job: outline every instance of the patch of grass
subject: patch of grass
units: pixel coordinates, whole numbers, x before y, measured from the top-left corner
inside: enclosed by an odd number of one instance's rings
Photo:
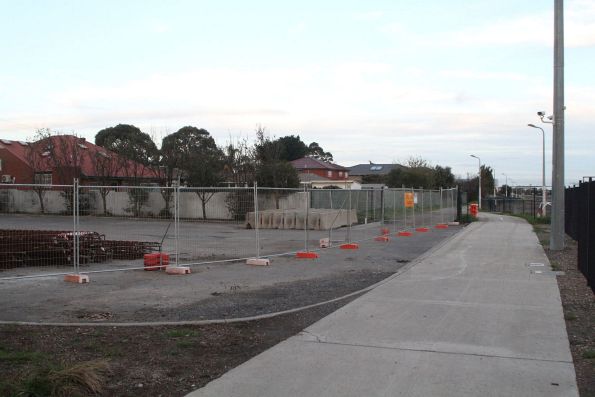
[[[561,269],[561,267],[555,263],[551,263],[551,269],[554,271],[560,271]]]
[[[124,352],[120,347],[114,346],[116,347],[107,347],[102,349],[102,351],[103,355],[109,357],[113,358],[122,357],[124,356]]]
[[[72,396],[95,395],[102,393],[105,383],[107,377],[111,372],[108,362],[104,360],[96,360],[79,363],[72,366],[61,368],[55,368],[48,364],[36,369],[19,382],[4,385],[4,391],[9,391],[9,395],[26,396]]]
[[[478,219],[469,214],[462,214],[460,219],[459,220],[460,223],[467,223],[476,222],[477,220]]]
[[[23,351],[9,351],[0,346],[0,362],[21,363],[31,362],[32,363],[38,363],[43,361],[47,358],[45,355],[39,352]]]
[[[187,340],[183,339],[178,341],[177,340],[176,346],[179,348],[188,348],[194,346],[194,342],[190,340]]]
[[[199,335],[198,331],[186,328],[177,328],[175,329],[171,329],[166,332],[166,336],[173,338],[190,337],[194,337],[199,336]]]
[[[524,219],[528,222],[533,225],[544,225],[548,224],[548,226],[551,222],[551,221],[550,217],[533,217],[532,215],[524,214],[510,214],[511,216],[515,216]]]
[[[590,359],[588,360],[595,359],[595,350],[587,350],[583,352],[582,357],[585,359]]]
[[[568,312],[564,314],[564,319],[567,321],[573,321],[577,319],[576,315],[575,314],[571,312]]]

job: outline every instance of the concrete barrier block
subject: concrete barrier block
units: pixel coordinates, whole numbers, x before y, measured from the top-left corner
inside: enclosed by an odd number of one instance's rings
[[[190,274],[191,272],[190,268],[189,267],[181,266],[167,266],[166,269],[166,273],[168,274],[177,275],[181,275]]]
[[[246,264],[254,266],[269,266],[270,264],[270,260],[267,258],[251,258],[247,260]]]
[[[64,276],[64,281],[67,282],[76,283],[80,284],[89,283],[89,277],[88,275],[76,274],[69,274]]]

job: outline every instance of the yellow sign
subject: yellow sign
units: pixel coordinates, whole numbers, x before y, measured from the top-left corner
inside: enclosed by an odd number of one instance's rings
[[[414,208],[414,194],[411,192],[406,192],[404,193],[404,197],[405,207],[408,208]]]

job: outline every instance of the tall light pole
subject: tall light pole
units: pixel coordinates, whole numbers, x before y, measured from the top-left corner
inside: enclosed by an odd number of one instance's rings
[[[528,124],[529,127],[536,128],[542,131],[542,136],[542,177],[542,216],[546,216],[546,193],[545,170],[545,134],[544,129],[533,124]]]
[[[478,206],[481,211],[482,206],[481,208],[481,162],[480,157],[479,157],[472,154],[470,156],[475,158],[478,159],[479,165],[478,181],[479,186],[478,193],[479,193],[478,200]]]
[[[564,45],[563,12],[563,0],[554,0],[554,77],[553,108],[554,112],[553,125],[553,159],[552,182],[552,215],[550,241],[550,250],[562,250],[564,247],[564,239],[565,235],[564,224],[564,212],[565,208],[564,199],[564,113]]]

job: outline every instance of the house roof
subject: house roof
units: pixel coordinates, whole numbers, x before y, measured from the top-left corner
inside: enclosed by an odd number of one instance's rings
[[[348,171],[348,169],[337,164],[329,163],[309,157],[305,157],[291,161],[291,163],[296,169],[301,170],[314,169],[331,170],[344,171]]]
[[[26,164],[28,164],[26,153],[28,143],[23,141],[13,141],[5,139],[0,139],[0,150],[5,150],[9,152],[14,156]]]
[[[35,142],[12,141],[5,139],[0,139],[0,149],[4,149],[8,151],[26,164],[30,165],[29,154],[32,146],[39,146],[38,151],[42,153],[42,157],[37,165],[39,172],[51,172],[53,165],[49,158],[50,154],[45,155],[45,148],[51,145],[53,153],[57,156],[64,156],[63,152],[66,150],[80,150],[80,165],[81,173],[87,177],[93,177],[104,176],[99,174],[97,164],[94,159],[99,157],[107,160],[108,168],[112,177],[127,177],[131,175],[129,170],[134,169],[136,176],[147,178],[153,178],[156,176],[154,170],[142,164],[124,158],[113,152],[89,142],[84,139],[71,135],[55,135],[48,138],[49,142],[42,140]]]
[[[392,170],[396,168],[406,168],[399,164],[379,164],[369,163],[367,164],[359,164],[349,168],[349,172],[351,176],[381,175],[386,175]]]

